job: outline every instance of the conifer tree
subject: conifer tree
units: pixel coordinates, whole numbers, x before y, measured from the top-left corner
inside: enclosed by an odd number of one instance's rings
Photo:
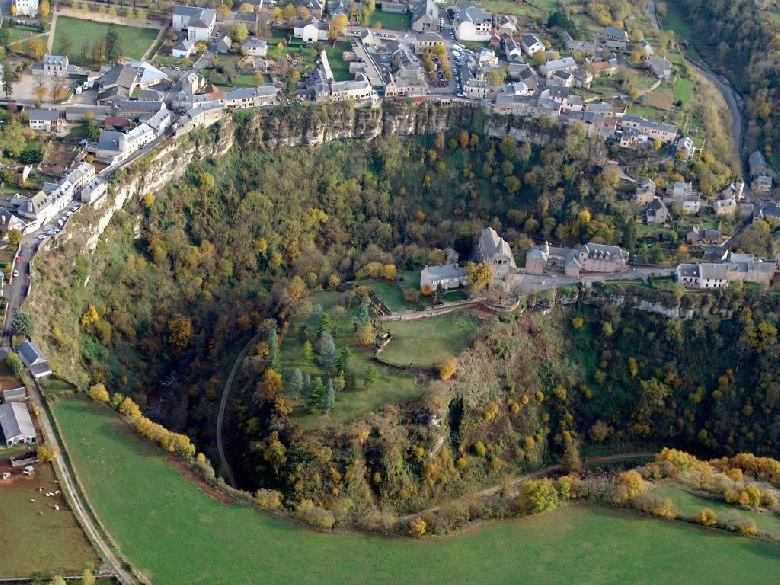
[[[287,385],[290,391],[295,399],[299,399],[301,397],[304,387],[304,381],[302,371],[298,368],[295,368],[291,373]]]
[[[312,380],[311,387],[307,402],[307,405],[310,412],[315,412],[321,409],[323,406],[325,398],[325,387],[321,378],[317,377]]]
[[[319,343],[319,357],[320,365],[327,370],[333,367],[337,358],[337,353],[334,341],[332,335],[328,332],[324,332]]]
[[[325,390],[323,398],[324,402],[323,406],[323,410],[327,411],[331,411],[335,404],[335,390],[333,380],[329,378],[325,386]]]

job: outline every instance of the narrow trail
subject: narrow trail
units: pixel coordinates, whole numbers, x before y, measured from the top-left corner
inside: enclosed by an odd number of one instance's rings
[[[416,517],[426,514],[434,513],[458,501],[464,501],[491,496],[504,489],[516,486],[529,480],[544,476],[556,471],[561,471],[561,466],[556,464],[549,466],[508,479],[500,483],[475,493],[466,495],[399,518],[399,521],[407,522]],[[583,466],[587,467],[601,463],[608,463],[655,456],[656,452],[637,452],[635,453],[622,453],[606,456],[591,457],[583,459]]]
[[[223,440],[223,432],[224,418],[226,407],[233,383],[239,366],[246,356],[250,348],[259,339],[259,333],[253,336],[242,349],[233,364],[228,377],[225,383],[221,397],[217,419],[217,427],[216,432],[217,448],[220,461],[220,472],[231,486],[235,488],[235,481],[230,466],[227,461],[225,454]]]

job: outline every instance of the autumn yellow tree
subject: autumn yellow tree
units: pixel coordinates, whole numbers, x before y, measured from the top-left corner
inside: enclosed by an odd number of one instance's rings
[[[47,19],[51,13],[51,9],[48,0],[42,0],[39,5],[39,16],[43,19]]]
[[[477,292],[487,289],[493,281],[493,271],[491,266],[485,263],[478,263],[470,262],[466,265],[466,269],[468,276],[468,285],[472,291]]]
[[[182,315],[177,315],[168,321],[168,336],[169,342],[176,353],[180,353],[186,349],[191,341],[193,336],[193,327],[190,319]]]
[[[349,23],[347,16],[343,14],[338,14],[330,20],[328,27],[328,36],[329,40],[334,41],[341,35],[343,31]]]
[[[457,369],[457,359],[454,357],[450,357],[439,364],[438,368],[439,372],[439,376],[441,380],[449,380],[455,373]]]

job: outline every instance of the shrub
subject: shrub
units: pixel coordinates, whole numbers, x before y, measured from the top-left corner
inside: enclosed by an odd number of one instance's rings
[[[517,506],[520,511],[524,513],[539,513],[551,510],[557,507],[559,500],[559,495],[552,481],[548,479],[530,480],[524,483],[517,499]]]
[[[39,460],[44,461],[51,461],[54,457],[54,453],[52,449],[43,445],[38,446],[36,455]]]
[[[743,519],[737,526],[738,531],[740,535],[747,536],[755,536],[758,532],[757,526],[754,520],[750,519]]]
[[[419,537],[423,536],[426,532],[427,528],[427,522],[421,517],[415,517],[410,521],[409,526],[409,534],[415,537]]]
[[[647,514],[661,518],[670,519],[677,517],[678,511],[671,500],[668,498],[664,498],[650,494],[641,494],[634,498],[632,502],[635,508]]]
[[[310,500],[303,500],[298,505],[296,511],[297,516],[312,527],[324,530],[331,530],[335,524],[335,518],[333,513],[329,510],[324,509],[317,506]]]
[[[700,524],[704,526],[715,526],[717,523],[717,516],[716,512],[708,508],[703,508],[695,517],[695,521]]]
[[[106,388],[101,382],[90,387],[87,392],[88,397],[93,400],[99,402],[108,403],[109,399],[109,394]]]
[[[256,501],[260,508],[265,509],[278,509],[282,504],[282,494],[278,490],[268,489],[258,489],[255,495]]]
[[[618,503],[624,503],[636,497],[645,491],[646,485],[641,475],[636,470],[631,470],[618,474],[613,500]]]

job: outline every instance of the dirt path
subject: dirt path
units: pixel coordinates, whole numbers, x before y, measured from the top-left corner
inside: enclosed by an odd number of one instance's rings
[[[156,37],[152,43],[147,49],[140,59],[141,61],[146,60],[154,56],[149,54],[157,47],[168,28],[160,28]]]
[[[79,484],[64,459],[65,447],[59,440],[59,436],[54,432],[48,408],[44,406],[44,401],[37,383],[33,383],[30,395],[32,404],[39,414],[39,423],[47,444],[54,448],[55,456],[53,460],[56,473],[64,493],[67,497],[72,509],[88,538],[97,551],[99,555],[111,568],[117,580],[123,585],[141,585],[141,581],[125,568],[125,564],[114,550],[112,544],[105,539],[95,520],[92,512],[86,499],[81,492]]]
[[[506,488],[513,487],[529,480],[544,476],[561,469],[561,465],[552,465],[534,471],[510,478],[500,483],[472,494],[457,498],[412,514],[399,518],[400,522],[407,522],[416,517],[426,514],[434,513],[456,502],[491,496]],[[600,464],[646,457],[655,457],[655,452],[638,452],[636,453],[622,453],[606,456],[593,457],[584,459],[582,464],[586,467]]]
[[[216,432],[217,448],[220,461],[220,471],[230,485],[235,487],[235,483],[232,471],[227,461],[224,450],[223,437],[223,433],[224,417],[227,403],[235,376],[241,363],[246,356],[250,348],[259,339],[259,333],[252,337],[242,349],[234,362],[222,392],[217,419],[217,427]]]

